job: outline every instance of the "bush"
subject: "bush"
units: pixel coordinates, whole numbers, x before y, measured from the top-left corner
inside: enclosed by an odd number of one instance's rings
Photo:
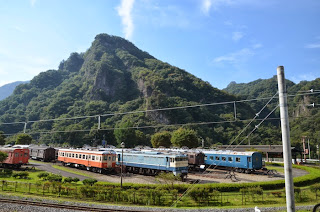
[[[12,175],[13,171],[10,169],[0,169],[0,177],[10,177]]]
[[[94,186],[93,185],[98,181],[95,179],[85,179],[84,181],[83,179],[83,184],[86,185]]]
[[[13,177],[15,178],[26,179],[28,178],[29,174],[28,172],[15,172],[17,173],[13,173],[12,176]]]
[[[47,180],[51,182],[55,182],[53,181],[57,182],[61,182],[62,180],[62,176],[57,174],[51,174],[47,176]]]
[[[49,173],[45,172],[41,172],[43,173],[40,173],[36,176],[41,179],[46,180],[49,175]]]

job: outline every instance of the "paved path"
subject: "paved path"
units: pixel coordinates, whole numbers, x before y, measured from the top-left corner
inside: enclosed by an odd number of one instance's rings
[[[52,165],[57,165],[59,164],[49,163],[35,163],[31,161],[31,163],[29,160],[29,164],[33,165],[36,168],[45,171],[50,172],[54,174],[59,174],[65,177],[79,178],[81,182],[82,181],[85,179],[89,179],[91,177],[87,177],[85,176],[72,173],[58,169],[53,168]],[[90,172],[87,173],[90,175]]]

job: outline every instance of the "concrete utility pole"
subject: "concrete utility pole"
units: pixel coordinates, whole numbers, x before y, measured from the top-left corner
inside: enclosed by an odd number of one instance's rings
[[[291,147],[290,137],[289,120],[288,116],[287,95],[284,73],[284,67],[282,66],[278,66],[277,70],[278,86],[279,97],[280,111],[281,126],[282,134],[283,152],[284,164],[285,178],[286,200],[287,208],[287,212],[295,212],[295,211],[294,188],[292,170]]]

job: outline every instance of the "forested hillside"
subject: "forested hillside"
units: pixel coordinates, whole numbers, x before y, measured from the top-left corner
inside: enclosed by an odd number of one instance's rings
[[[288,80],[286,81],[288,96],[288,102],[290,122],[291,143],[295,146],[302,147],[302,135],[309,139],[311,146],[311,151],[313,158],[317,157],[316,150],[316,145],[320,145],[319,141],[320,135],[320,94],[304,95],[307,93],[316,93],[320,91],[320,77],[312,81],[301,81],[300,83],[296,84]],[[260,79],[249,83],[240,83],[238,84],[234,82],[230,83],[226,89],[223,89],[227,92],[238,96],[242,99],[250,99],[272,97],[277,91],[277,78],[275,75],[273,78],[264,80]],[[264,132],[269,131],[274,131],[274,134],[278,134],[279,130],[279,121],[271,121],[268,129],[259,130],[257,136],[264,141],[269,140],[264,138]],[[249,103],[254,110],[258,111],[268,99],[264,101],[253,101]],[[276,101],[272,101],[268,107],[268,112],[278,104],[278,98]],[[279,117],[279,110],[277,110],[274,117]]]
[[[15,135],[24,130],[33,137],[34,142],[49,143],[58,145],[67,144],[78,146],[85,144],[100,144],[102,139],[106,140],[108,144],[116,145],[124,141],[127,146],[144,145],[151,145],[150,138],[155,132],[175,130],[182,126],[195,131],[199,139],[205,139],[206,146],[210,146],[219,142],[226,144],[243,128],[244,122],[234,122],[234,110],[233,103],[236,97],[218,89],[185,71],[158,60],[126,40],[119,37],[102,34],[96,36],[90,48],[85,53],[72,53],[69,58],[61,62],[57,70],[52,69],[41,73],[35,77],[27,84],[19,85],[11,96],[0,102],[0,130],[7,134]],[[237,103],[237,120],[248,120],[254,115],[254,111],[245,103]],[[230,102],[232,103],[186,108],[182,106],[186,106],[221,102]],[[165,109],[163,108],[183,107],[175,109]],[[219,123],[226,122],[225,124],[215,124]]]

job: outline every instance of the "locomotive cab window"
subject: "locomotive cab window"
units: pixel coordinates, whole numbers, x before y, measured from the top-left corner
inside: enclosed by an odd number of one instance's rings
[[[240,162],[240,157],[236,157],[236,162]]]
[[[228,157],[228,161],[231,162],[233,161],[233,158],[232,157]]]
[[[222,157],[222,161],[226,161],[226,157]]]

